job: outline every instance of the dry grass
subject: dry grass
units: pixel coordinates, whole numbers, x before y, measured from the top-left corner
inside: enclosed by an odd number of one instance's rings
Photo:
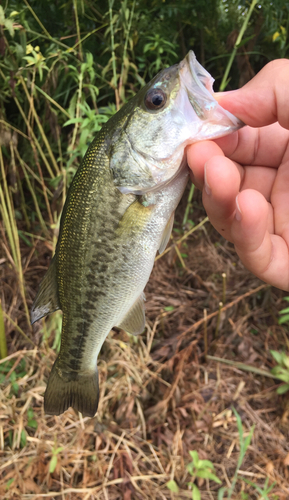
[[[242,420],[245,436],[255,424],[254,435],[239,473],[244,478],[263,488],[266,479],[275,484],[267,498],[284,500],[289,498],[289,423],[288,397],[276,395],[277,382],[273,379],[205,358],[205,331],[208,338],[208,355],[245,363],[268,372],[273,365],[269,349],[289,348],[285,329],[277,324],[278,311],[282,308],[282,292],[265,286],[246,271],[238,260],[230,244],[223,242],[207,223],[178,247],[179,255],[174,248],[157,261],[146,290],[147,326],[146,334],[137,338],[128,336],[123,332],[111,332],[102,350],[99,363],[101,393],[99,411],[94,419],[84,418],[71,409],[59,417],[45,416],[43,410],[43,392],[56,353],[52,349],[53,335],[43,341],[43,326],[37,325],[32,336],[29,331],[15,273],[6,255],[0,256],[1,297],[7,335],[10,369],[5,378],[0,395],[0,496],[4,499],[118,500],[192,498],[187,483],[191,480],[186,468],[190,450],[197,450],[200,457],[211,460],[223,485],[230,485],[239,456],[239,438],[232,406],[236,408]],[[32,300],[39,281],[46,268],[50,254],[49,247],[39,240],[32,250],[23,248],[22,259],[27,292]],[[239,478],[232,498],[242,500],[246,491],[251,499],[263,498],[254,488]],[[203,480],[198,483],[203,499],[217,499],[218,484]],[[172,494],[165,485],[172,478],[180,487],[180,494]],[[29,335],[35,348],[21,335],[21,331]],[[197,208],[195,220],[203,218],[202,210]],[[222,273],[226,273],[226,292],[223,286]],[[219,301],[226,302],[219,314]]]

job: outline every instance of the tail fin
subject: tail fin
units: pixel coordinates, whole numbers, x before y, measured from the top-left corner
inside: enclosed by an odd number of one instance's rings
[[[98,374],[97,370],[92,374],[84,374],[78,373],[75,379],[66,381],[58,374],[57,359],[52,369],[44,396],[44,410],[46,414],[55,415],[60,415],[71,406],[77,411],[81,412],[83,416],[93,417],[97,411],[99,398],[99,393]]]

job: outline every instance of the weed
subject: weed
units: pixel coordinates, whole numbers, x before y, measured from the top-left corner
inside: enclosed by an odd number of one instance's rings
[[[0,365],[1,370],[0,373],[0,384],[9,383],[11,384],[10,392],[10,396],[18,395],[19,387],[17,380],[21,378],[26,375],[27,368],[25,358],[16,363],[12,360],[6,361]]]
[[[192,490],[192,500],[201,500],[201,494],[199,489],[195,483],[195,479],[206,479],[211,480],[217,483],[217,484],[221,484],[221,480],[214,474],[215,471],[214,466],[211,461],[207,460],[200,460],[197,451],[189,451],[192,460],[186,467],[188,471],[192,477],[192,481],[189,482],[188,485]]]
[[[273,482],[270,486],[268,486],[269,480],[269,478],[267,477],[264,484],[263,488],[262,488],[253,482],[248,480],[244,478],[242,478],[242,480],[251,486],[261,495],[258,499],[259,500],[277,500],[280,498],[276,495],[275,495],[269,499],[268,495],[274,487],[276,483],[277,482]]]
[[[201,492],[195,482],[198,479],[205,479],[213,481],[218,484],[221,484],[221,480],[216,476],[214,466],[212,462],[208,460],[200,460],[199,457],[198,452],[194,450],[189,452],[192,460],[186,467],[193,479],[187,484],[192,491],[192,500],[201,500]],[[250,445],[254,430],[254,426],[251,427],[249,433],[245,438],[244,435],[241,417],[233,406],[233,411],[236,418],[239,437],[239,441],[240,451],[236,469],[230,487],[223,487],[218,490],[218,500],[223,500],[226,493],[226,500],[230,500],[235,490],[236,484],[238,479],[245,479],[238,476],[240,468],[242,464],[249,445]],[[167,484],[167,486],[172,492],[177,493],[179,492],[179,488],[177,484],[174,480],[170,480]],[[274,486],[271,485],[269,489],[267,489],[267,494]],[[247,498],[245,493],[242,498],[245,500]],[[259,487],[255,485],[256,490],[259,491]],[[266,481],[265,485],[266,489],[268,485]]]
[[[0,359],[2,359],[6,357],[7,355],[7,344],[5,330],[4,318],[2,306],[0,300]]]
[[[285,323],[289,323],[289,307],[285,307],[287,308],[282,309],[279,313],[281,317],[280,317],[278,322],[280,325]],[[288,297],[284,297],[284,300],[288,302],[289,302],[289,297],[287,296]]]
[[[188,484],[189,489],[192,491],[192,500],[201,500],[201,493],[198,487],[195,482],[198,479],[206,479],[211,480],[217,483],[217,484],[221,484],[221,480],[214,474],[215,470],[212,462],[208,460],[201,460],[199,457],[198,452],[194,450],[189,452],[192,460],[186,467],[187,470],[192,477],[192,480]],[[173,479],[167,483],[167,486],[172,492],[177,493],[179,492],[179,488],[177,484]]]
[[[244,435],[241,417],[233,406],[233,411],[237,421],[237,425],[239,437],[239,441],[240,451],[236,469],[233,477],[231,487],[222,487],[218,492],[218,500],[223,500],[225,494],[227,495],[225,499],[230,500],[234,492],[238,477],[239,471],[245,457],[246,452],[251,442],[255,426],[253,425],[250,430],[248,435],[245,438]]]
[[[37,429],[38,425],[36,420],[35,417],[34,412],[32,408],[29,408],[27,411],[27,426],[32,428],[33,429]]]
[[[272,350],[270,351],[275,361],[277,362],[277,366],[276,366],[271,370],[271,374],[276,378],[284,382],[286,382],[276,389],[278,394],[283,394],[289,390],[289,357],[284,353],[286,352],[280,352],[282,353]]]
[[[63,447],[58,447],[55,445],[52,449],[52,456],[49,463],[49,473],[52,474],[55,470],[57,466],[58,461],[58,457],[60,453],[63,449]]]

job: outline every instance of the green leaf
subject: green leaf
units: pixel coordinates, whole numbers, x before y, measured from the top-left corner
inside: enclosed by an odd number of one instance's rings
[[[240,42],[236,47],[237,48],[239,48],[246,44],[247,42],[256,36],[255,33],[254,34],[247,37]]]
[[[52,474],[55,470],[57,463],[57,456],[58,455],[54,454],[51,459],[49,465],[49,473],[51,473]]]
[[[287,369],[282,368],[279,366],[275,366],[271,371],[271,372],[275,377],[284,382],[289,383],[289,370]]]
[[[282,362],[282,354],[277,351],[271,350],[270,351],[270,352],[274,359],[278,364],[281,364]]]
[[[242,422],[240,416],[234,407],[233,406],[233,411],[235,415],[237,422],[238,431],[240,440],[241,443],[243,440],[243,429]]]
[[[24,448],[26,446],[27,438],[27,434],[24,428],[21,432],[21,436],[20,441],[21,448]]]
[[[173,493],[177,493],[179,492],[179,488],[177,484],[174,480],[170,480],[170,481],[166,483],[166,485],[170,491],[175,492]]]
[[[192,500],[201,500],[201,495],[200,491],[197,486],[193,483],[191,483],[192,485]]]
[[[193,460],[194,465],[197,466],[197,465],[199,461],[199,459],[198,452],[194,450],[193,451],[189,451],[189,453],[191,457]]]
[[[251,442],[255,427],[255,425],[254,423],[250,429],[249,435],[246,437],[244,441],[243,451],[244,455],[246,451]]]
[[[199,460],[198,467],[201,468],[205,468],[214,470],[214,466],[212,462],[208,460]]]
[[[14,34],[13,21],[9,19],[6,19],[5,22],[5,26],[8,30],[11,36],[14,37]]]
[[[83,118],[79,117],[80,118],[72,118],[66,121],[63,125],[63,127],[67,126],[71,124],[80,123],[83,121]]]
[[[277,391],[277,394],[281,395],[285,393],[289,390],[289,384],[285,384],[281,385],[279,388],[278,386],[276,393]]]
[[[214,474],[210,472],[207,470],[203,470],[201,469],[196,472],[197,477],[204,478],[204,479],[208,479],[212,480],[218,484],[221,484],[221,480]]]
[[[279,318],[278,323],[279,325],[280,323],[280,325],[285,323],[288,322],[289,322],[289,314],[287,315],[282,316],[284,317]]]
[[[38,425],[36,420],[32,419],[30,421],[29,419],[27,423],[28,425],[28,426],[32,428],[37,429]]]
[[[70,102],[68,110],[68,113],[72,118],[75,114],[77,99],[77,94],[75,93],[71,99]]]
[[[8,490],[11,485],[15,479],[16,478],[12,478],[8,480],[5,486],[5,489]]]
[[[223,487],[219,489],[218,492],[218,500],[223,500],[224,496],[225,493],[227,489],[226,487]]]
[[[3,25],[4,25],[5,21],[5,16],[3,7],[0,4],[0,24]]]

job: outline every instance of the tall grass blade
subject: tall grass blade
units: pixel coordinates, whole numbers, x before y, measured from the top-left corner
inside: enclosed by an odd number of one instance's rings
[[[5,332],[5,327],[3,313],[1,301],[0,302],[0,358],[2,359],[7,357],[8,352],[7,348],[7,344]]]
[[[229,81],[228,78],[229,73],[237,52],[239,44],[241,43],[244,34],[247,28],[250,18],[257,3],[257,0],[252,0],[252,2],[243,24],[241,28],[240,32],[238,36],[229,60],[223,76],[222,81],[220,85],[220,91],[224,91]]]

